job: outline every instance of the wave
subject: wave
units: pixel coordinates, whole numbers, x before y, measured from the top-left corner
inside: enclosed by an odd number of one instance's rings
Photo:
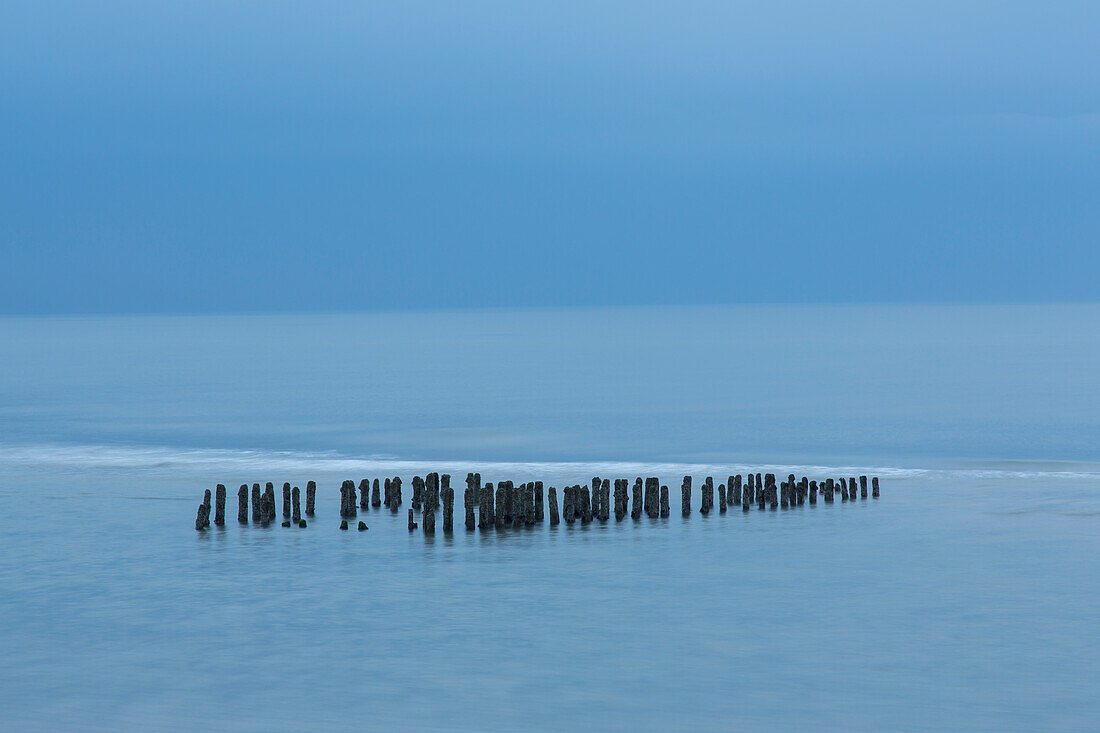
[[[973,461],[938,467],[908,467],[884,465],[818,464],[649,462],[629,461],[549,461],[413,460],[381,455],[354,456],[332,452],[190,448],[155,446],[38,444],[34,445],[0,445],[0,470],[20,472],[78,472],[183,473],[216,476],[295,476],[315,474],[344,474],[360,476],[405,475],[435,471],[463,478],[466,472],[480,472],[484,480],[570,477],[570,481],[584,481],[593,476],[613,477],[711,475],[720,481],[730,474],[763,472],[810,477],[874,475],[886,479],[980,480],[1049,479],[1100,481],[1100,464],[1081,462],[1026,461]]]

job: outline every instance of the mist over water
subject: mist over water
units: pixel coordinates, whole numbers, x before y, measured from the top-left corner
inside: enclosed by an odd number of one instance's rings
[[[13,729],[223,728],[602,729],[1086,729],[1100,716],[1096,596],[1100,593],[1100,306],[777,306],[285,316],[0,319],[0,500],[6,508],[0,571],[0,709]],[[460,491],[467,471],[480,471],[484,481],[537,480],[559,487],[592,479],[659,476],[672,492],[672,518],[470,533],[462,529]],[[819,478],[869,474],[882,478],[882,499],[776,511],[698,515],[700,481],[750,470]],[[318,514],[304,530],[236,524],[236,488],[240,483],[318,481]],[[455,534],[427,538],[404,527],[412,475],[449,471],[458,499]],[[402,511],[361,513],[369,532],[338,531],[339,482],[397,475],[407,483]],[[227,526],[197,534],[193,519],[204,488],[228,485]],[[679,481],[694,475],[693,516],[679,517]]]

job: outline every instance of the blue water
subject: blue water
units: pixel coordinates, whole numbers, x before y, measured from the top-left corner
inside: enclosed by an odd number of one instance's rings
[[[0,714],[6,729],[300,729],[305,728],[709,730],[750,729],[1083,730],[1100,720],[1100,306],[781,307],[777,306],[309,316],[0,319],[0,501],[6,509],[0,556]],[[657,474],[672,489],[672,518],[472,533],[409,534],[404,513],[368,512],[366,533],[337,530],[340,480],[401,475],[407,508],[412,475],[450,471],[460,498],[466,471],[480,470],[485,481],[541,479],[550,486]],[[679,516],[679,480],[749,471],[816,477],[873,474],[882,478],[882,499],[767,512]],[[304,483],[318,481],[318,516],[305,530],[236,525],[236,487],[242,482]],[[192,528],[201,493],[219,481],[229,486],[228,525],[203,534]]]

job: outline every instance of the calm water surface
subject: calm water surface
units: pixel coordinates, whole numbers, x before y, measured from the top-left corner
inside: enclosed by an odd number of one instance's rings
[[[0,495],[6,519],[0,556],[0,712],[8,729],[298,729],[307,728],[710,730],[746,729],[1083,730],[1100,720],[1100,417],[1100,306],[1020,307],[794,307],[643,309],[332,316],[0,319]],[[400,474],[406,480],[431,470],[452,473],[460,497],[466,471],[480,470],[485,481],[539,479],[559,487],[591,479],[658,475],[672,490],[672,518],[475,533],[408,534],[403,514],[369,511],[367,533],[338,531],[339,481]],[[815,477],[873,473],[882,477],[882,499],[782,511],[679,516],[678,485],[683,474],[719,480],[750,469]],[[319,482],[318,515],[306,530],[236,525],[236,487],[242,482],[306,483]],[[219,482],[229,486],[228,526],[197,534],[192,523],[203,490]]]

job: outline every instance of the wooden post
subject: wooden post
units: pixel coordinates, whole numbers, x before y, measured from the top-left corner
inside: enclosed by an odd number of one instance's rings
[[[615,479],[614,488],[614,503],[616,520],[621,521],[627,513],[628,497],[628,481],[625,479]]]
[[[878,477],[872,477],[872,498],[876,499],[880,497],[879,488],[879,481]]]
[[[300,527],[301,520],[300,497],[300,493],[299,488],[296,486],[292,488],[292,524]]]
[[[632,519],[636,520],[640,518],[643,509],[642,492],[642,480],[639,476],[636,480],[632,490],[632,500],[631,515]]]
[[[692,476],[684,476],[682,484],[682,516],[686,517],[690,516],[691,510],[691,490]]]
[[[372,485],[372,489],[371,506],[376,509],[381,506],[380,489],[380,483],[378,478],[374,478]]]
[[[291,513],[290,509],[290,492],[291,488],[289,483],[284,482],[282,489],[282,513],[284,518],[289,518]]]
[[[226,487],[222,484],[217,484],[215,495],[215,515],[214,524],[217,526],[224,526],[225,522]]]
[[[260,484],[252,484],[252,523],[257,524],[263,520],[263,507],[260,506]]]
[[[248,520],[248,488],[247,484],[242,484],[238,491],[238,522],[242,524],[247,524]]]
[[[552,526],[556,526],[559,522],[558,500],[555,487],[549,487],[548,492],[548,502],[549,524]]]
[[[316,483],[312,480],[307,482],[306,491],[306,500],[305,513],[309,518],[314,516],[315,505]]]
[[[660,490],[660,517],[664,518],[668,518],[670,514],[669,497],[669,493],[667,485],[661,485]]]
[[[659,478],[653,477],[648,477],[645,481],[644,508],[646,515],[651,518],[657,518],[660,512],[659,497]]]
[[[441,488],[440,490],[442,502],[443,516],[443,531],[448,533],[453,531],[453,522],[454,492],[450,485],[450,474],[445,474],[440,477],[441,481]]]

